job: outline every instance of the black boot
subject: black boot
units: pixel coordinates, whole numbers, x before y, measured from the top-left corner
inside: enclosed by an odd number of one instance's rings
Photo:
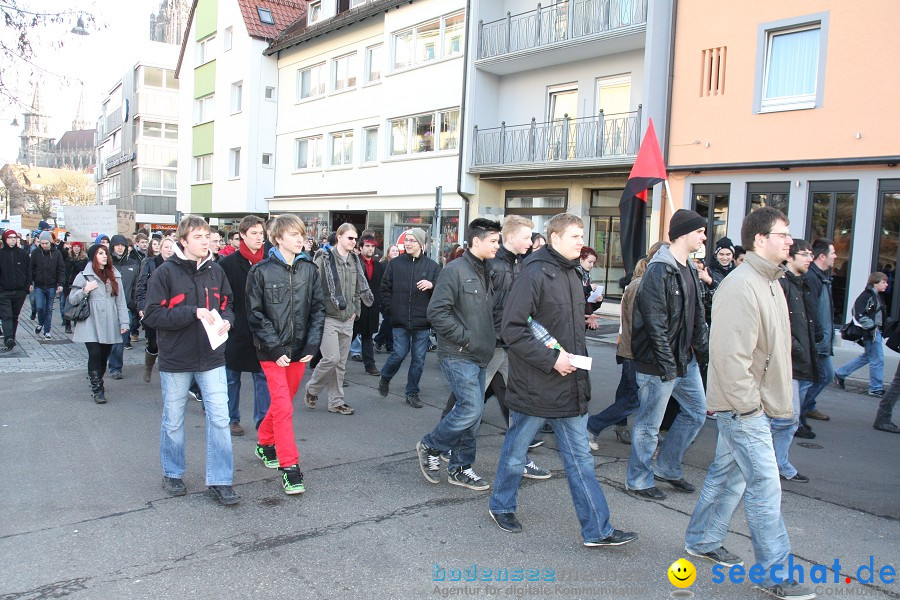
[[[71,334],[73,333],[71,321],[67,320],[64,321],[65,329],[65,333],[67,334]]]
[[[102,379],[103,373],[102,371],[89,371],[89,375],[92,397],[95,402],[99,404],[106,403],[105,392]]]
[[[157,358],[157,354],[153,354],[148,351],[150,350],[145,350],[145,368],[143,376],[143,380],[149,383],[151,379],[153,368]]]

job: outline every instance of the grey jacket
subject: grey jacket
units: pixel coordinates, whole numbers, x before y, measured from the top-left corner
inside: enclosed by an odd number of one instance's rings
[[[343,296],[346,302],[346,308],[340,311],[331,300],[327,282],[328,278],[325,272],[327,266],[321,254],[317,255],[314,262],[319,269],[319,280],[323,288],[326,311],[326,316],[345,321],[355,314],[357,319],[361,312],[361,304],[360,291],[358,287],[356,257],[350,254],[345,259],[338,253],[336,249],[332,249],[331,255],[336,268]]]
[[[428,306],[427,317],[437,336],[439,357],[460,358],[474,362],[485,368],[492,357],[496,347],[501,313],[495,308],[493,286],[484,261],[476,258],[467,250],[462,257],[448,264],[440,273]]]
[[[82,272],[77,275],[72,285],[68,298],[68,303],[75,304],[81,302],[85,295],[83,288],[88,281],[96,281],[100,286],[88,293],[90,312],[88,319],[75,323],[73,342],[79,343],[92,342],[107,344],[122,343],[121,330],[130,328],[130,319],[123,290],[122,277],[118,270],[114,269],[115,276],[118,283],[119,293],[115,296],[111,296],[111,285],[103,283],[93,271],[92,263],[88,263]]]

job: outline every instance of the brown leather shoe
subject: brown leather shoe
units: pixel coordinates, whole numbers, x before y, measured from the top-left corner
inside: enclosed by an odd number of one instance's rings
[[[370,375],[375,376],[380,376],[380,371],[375,367],[373,367],[369,366],[371,367],[366,367],[365,372]]]
[[[813,410],[805,413],[804,412],[804,416],[811,419],[825,421],[830,421],[830,416],[824,414],[816,409]]]
[[[245,432],[240,423],[236,422],[230,422],[230,429],[231,435],[236,436],[243,436]]]

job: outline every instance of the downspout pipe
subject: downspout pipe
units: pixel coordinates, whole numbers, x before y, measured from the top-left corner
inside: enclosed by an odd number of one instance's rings
[[[467,0],[465,12],[465,41],[462,86],[462,97],[460,105],[460,129],[459,152],[457,186],[457,194],[464,199],[464,214],[460,215],[459,228],[465,236],[466,224],[469,220],[469,212],[471,195],[462,189],[462,182],[464,167],[464,142],[467,130],[466,125],[467,105],[466,101],[467,95],[467,79],[470,59],[469,53],[470,26],[472,19],[472,0]]]

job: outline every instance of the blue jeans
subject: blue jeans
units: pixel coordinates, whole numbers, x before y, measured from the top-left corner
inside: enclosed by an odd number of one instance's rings
[[[797,470],[790,462],[788,456],[791,443],[799,425],[800,403],[800,380],[792,379],[793,393],[793,416],[789,418],[776,418],[771,420],[771,430],[774,450],[780,474],[788,478],[792,478],[797,474]]]
[[[124,346],[126,343],[130,343],[130,333],[127,332],[122,335],[122,343],[113,344],[112,347],[108,363],[109,372],[122,372],[124,361]]]
[[[429,337],[429,330],[412,330],[396,327],[392,329],[393,343],[393,350],[387,359],[381,371],[381,376],[388,380],[393,379],[407,355],[411,353],[411,362],[409,368],[406,389],[406,395],[419,394],[419,382],[423,372]]]
[[[627,488],[634,490],[647,489],[654,486],[654,474],[662,478],[676,480],[682,478],[682,461],[685,452],[705,422],[706,412],[706,399],[699,368],[696,359],[691,359],[683,376],[664,383],[659,376],[637,373],[636,378],[639,389],[639,405],[632,431],[632,440],[630,456],[627,468]],[[668,400],[673,395],[682,408],[660,447],[658,457],[652,470],[650,465],[657,446],[659,428],[664,416]]]
[[[874,334],[874,339],[864,339],[864,352],[834,372],[839,378],[845,378],[864,366],[869,365],[869,377],[868,392],[884,391],[883,378],[884,363],[883,348],[883,340],[881,331],[876,327]]]
[[[268,411],[270,403],[270,398],[267,380],[263,371],[258,373],[252,373],[254,392],[254,421],[257,430]],[[242,372],[226,368],[229,420],[233,423],[240,423],[241,418],[239,405],[241,385],[241,378]]]
[[[489,507],[493,513],[516,512],[516,497],[523,475],[529,444],[546,421],[553,427],[559,449],[562,455],[567,479],[576,514],[580,523],[583,541],[588,542],[599,541],[609,536],[614,531],[609,522],[609,509],[602,489],[597,479],[594,460],[590,452],[587,431],[587,415],[567,418],[548,418],[526,415],[510,409],[510,422],[501,451]]]
[[[476,454],[476,437],[483,411],[486,369],[471,361],[459,358],[443,357],[440,362],[446,377],[456,398],[456,403],[453,408],[422,441],[426,446],[445,452],[452,449],[451,459],[447,468],[451,471],[458,467],[470,466],[474,463]],[[394,332],[395,352],[398,344],[397,328]],[[427,344],[428,330],[415,333],[422,333]]]
[[[640,405],[636,377],[636,373],[633,361],[629,359],[623,359],[621,377],[616,391],[614,403],[601,412],[590,417],[587,422],[587,430],[595,436],[608,427],[626,421],[628,416],[635,412]]]
[[[52,313],[56,291],[56,287],[44,288],[34,287],[34,294],[38,323],[43,329],[43,334],[49,334],[52,323]]]
[[[742,498],[755,556],[755,561],[765,569],[764,587],[774,585],[769,576],[773,564],[785,565],[791,551],[790,543],[781,512],[781,489],[770,427],[770,419],[763,414],[745,418],[726,412],[721,412],[717,414],[718,437],[715,457],[710,467],[686,532],[686,548],[698,552],[709,552],[723,545],[734,512]],[[783,579],[789,578],[785,567],[779,573]]]
[[[817,354],[817,372],[818,382],[802,381],[800,385],[801,407],[801,416],[806,413],[816,409],[816,400],[818,396],[832,381],[834,377],[834,372],[832,355]]]
[[[207,427],[206,486],[231,485],[233,481],[233,454],[228,415],[228,399],[225,366],[206,371],[177,373],[160,371],[163,402],[163,408],[160,438],[160,457],[164,476],[181,479],[185,470],[184,419],[188,390],[193,379],[199,385],[203,397]]]

